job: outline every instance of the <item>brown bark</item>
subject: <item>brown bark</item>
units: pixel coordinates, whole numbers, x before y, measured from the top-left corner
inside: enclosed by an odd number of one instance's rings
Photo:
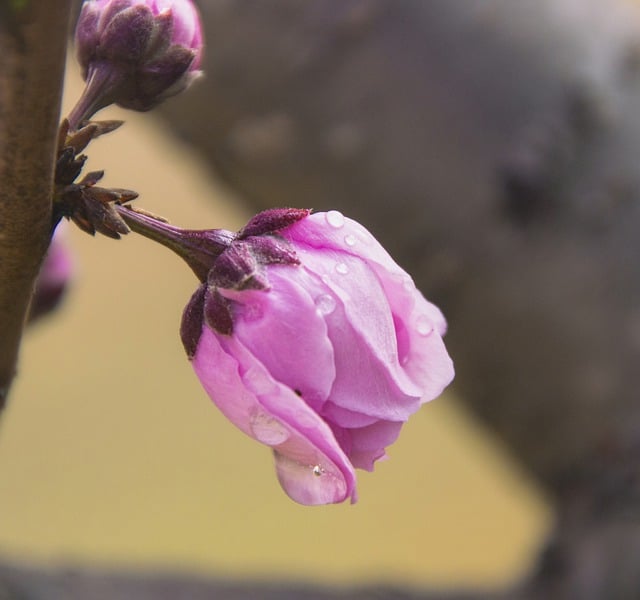
[[[31,0],[15,4],[4,0],[0,3],[0,410],[4,404],[16,367],[17,356],[24,323],[36,276],[48,243],[51,220],[51,200],[54,154],[67,36],[70,1]]]

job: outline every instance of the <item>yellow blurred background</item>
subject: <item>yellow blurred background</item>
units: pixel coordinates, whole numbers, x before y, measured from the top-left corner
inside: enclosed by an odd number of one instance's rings
[[[19,375],[0,427],[0,557],[42,563],[181,570],[230,577],[307,580],[324,583],[388,582],[416,586],[434,585],[495,586],[511,582],[528,568],[550,523],[550,513],[539,493],[449,393],[425,407],[407,425],[398,443],[389,449],[390,460],[378,465],[375,474],[360,473],[358,504],[314,508],[295,505],[281,491],[275,477],[269,450],[242,435],[217,412],[190,370],[177,333],[182,309],[197,284],[189,269],[166,250],[132,234],[122,241],[90,237],[68,226],[68,242],[75,252],[77,275],[61,311],[29,331],[22,349]],[[127,119],[124,128],[92,144],[88,169],[106,169],[105,186],[134,188],[141,194],[137,204],[182,226],[239,228],[250,211],[221,186],[188,147],[174,140],[151,115],[107,110],[100,117]],[[67,109],[81,88],[72,63],[66,102]]]

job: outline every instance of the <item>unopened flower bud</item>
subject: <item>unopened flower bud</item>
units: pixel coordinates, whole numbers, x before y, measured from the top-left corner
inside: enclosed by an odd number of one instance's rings
[[[75,33],[77,54],[87,86],[83,96],[69,118],[73,130],[98,110],[114,103],[126,108],[141,111],[149,110],[166,98],[185,89],[199,73],[203,49],[203,39],[199,15],[192,0],[86,0],[82,7]]]
[[[61,239],[61,229],[57,228],[38,275],[29,313],[29,321],[31,322],[51,312],[58,306],[66,291],[74,269],[71,253]]]
[[[453,378],[453,366],[442,339],[447,325],[439,309],[425,299],[413,282],[365,228],[336,211],[312,214],[305,210],[275,209],[258,214],[214,256],[208,276],[187,306],[182,321],[182,339],[197,376],[214,403],[240,430],[273,449],[279,481],[287,494],[297,502],[312,505],[357,500],[355,468],[372,470],[375,462],[386,456],[385,448],[396,440],[405,421],[425,402],[437,397]]]

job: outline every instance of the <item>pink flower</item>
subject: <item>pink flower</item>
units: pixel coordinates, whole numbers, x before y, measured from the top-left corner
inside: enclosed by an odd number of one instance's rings
[[[275,209],[256,215],[217,258],[206,282],[200,287],[185,310],[181,335],[197,376],[216,405],[237,427],[258,441],[273,448],[278,478],[286,493],[298,503],[314,505],[357,499],[354,467],[372,471],[375,461],[385,458],[385,448],[396,440],[405,421],[425,402],[437,397],[453,378],[453,366],[442,340],[447,325],[440,311],[420,294],[409,275],[403,271],[365,228],[336,211],[311,214],[307,210]]]
[[[76,27],[75,37],[78,57],[87,86],[84,96],[69,118],[73,130],[98,110],[115,102],[123,107],[143,111],[148,110],[166,98],[183,90],[198,76],[203,52],[203,38],[198,11],[191,0],[85,0]]]
[[[61,240],[60,228],[55,233],[41,267],[36,283],[35,289],[30,308],[29,317],[30,322],[54,310],[63,298],[74,269],[72,257],[70,252]]]

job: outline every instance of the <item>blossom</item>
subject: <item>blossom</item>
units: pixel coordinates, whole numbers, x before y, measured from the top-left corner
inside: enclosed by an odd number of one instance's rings
[[[199,15],[192,0],[85,0],[76,27],[75,38],[78,58],[87,87],[83,96],[69,118],[74,129],[92,114],[110,104],[116,103],[123,107],[141,111],[149,110],[164,99],[185,89],[199,73],[203,50],[203,38]]]
[[[37,278],[29,313],[29,321],[31,322],[55,309],[62,299],[66,291],[74,269],[72,255],[61,239],[60,227],[59,227],[53,237]]]
[[[357,500],[355,468],[373,470],[374,463],[386,456],[385,449],[396,440],[404,423],[423,403],[437,397],[453,378],[453,365],[441,338],[447,326],[440,310],[424,298],[411,279],[363,226],[335,211],[310,214],[308,210],[276,209],[257,214],[217,257],[205,281],[190,300],[183,317],[182,338],[193,367],[208,395],[229,420],[251,437],[273,449],[278,479],[286,493],[296,502],[311,505]]]

